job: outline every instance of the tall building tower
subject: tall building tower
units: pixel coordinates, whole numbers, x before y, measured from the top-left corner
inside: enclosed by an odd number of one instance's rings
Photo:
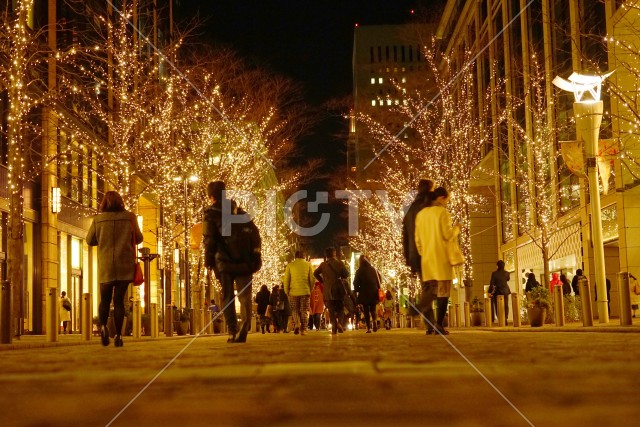
[[[402,130],[405,123],[393,118],[392,109],[406,103],[406,95],[418,86],[425,83],[425,77],[429,70],[424,58],[423,49],[430,44],[434,28],[424,24],[404,24],[402,25],[387,25],[355,26],[354,35],[353,58],[352,56],[354,101],[351,115],[347,154],[349,177],[362,185],[370,177],[375,176],[375,158],[376,154],[371,141],[364,134],[360,133],[355,117],[359,114],[366,114],[386,125],[389,132],[396,134]],[[404,132],[399,138],[410,138],[410,132]]]

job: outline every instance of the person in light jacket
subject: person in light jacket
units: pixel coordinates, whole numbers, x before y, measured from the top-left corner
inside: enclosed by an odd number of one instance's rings
[[[124,300],[129,284],[133,282],[137,252],[136,245],[142,243],[143,237],[134,214],[125,209],[123,200],[119,193],[112,191],[107,191],[99,207],[100,213],[94,217],[86,237],[88,245],[98,247],[98,279],[100,286],[100,301],[98,310],[101,327],[101,339],[104,346],[109,345],[109,335],[106,327],[112,298],[114,306],[114,320],[116,332],[114,340],[114,345],[120,348],[123,344],[121,334],[125,313]]]
[[[285,269],[284,282],[284,289],[289,298],[294,325],[294,333],[297,334],[305,335],[307,327],[308,317],[310,302],[310,293],[315,281],[312,265],[305,260],[301,251],[296,251],[294,260],[287,265]]]
[[[427,334],[433,333],[434,318],[433,311],[433,301],[437,299],[437,313],[436,328],[440,334],[446,335],[450,333],[444,329],[443,322],[448,306],[451,285],[454,277],[454,272],[448,257],[448,242],[456,238],[460,232],[459,224],[452,226],[450,216],[446,208],[449,194],[445,188],[440,187],[433,191],[431,206],[423,208],[416,216],[415,233],[415,241],[418,252],[421,256],[422,305],[427,322]]]

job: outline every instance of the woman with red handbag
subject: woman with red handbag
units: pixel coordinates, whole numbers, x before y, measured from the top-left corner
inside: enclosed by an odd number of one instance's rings
[[[109,345],[109,334],[106,326],[108,320],[110,304],[113,298],[115,331],[114,346],[119,347],[123,346],[121,335],[125,312],[124,303],[124,297],[130,283],[134,281],[135,268],[137,264],[136,245],[143,242],[143,235],[133,214],[125,209],[123,200],[119,193],[112,191],[107,191],[104,196],[99,208],[100,213],[94,217],[86,237],[88,245],[98,247],[98,278],[100,285],[100,291],[99,318],[101,326],[101,341],[104,346]]]

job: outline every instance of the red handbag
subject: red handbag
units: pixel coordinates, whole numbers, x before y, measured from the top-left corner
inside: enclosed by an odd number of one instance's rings
[[[135,286],[141,286],[144,282],[144,278],[141,266],[139,262],[137,262],[137,258],[134,254],[134,264],[135,264],[133,284]],[[133,213],[131,217],[132,237],[132,244],[135,250],[136,246],[135,237],[135,229],[134,218]]]

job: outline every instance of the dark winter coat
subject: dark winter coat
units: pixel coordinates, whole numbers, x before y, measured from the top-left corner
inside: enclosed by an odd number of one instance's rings
[[[380,283],[378,274],[374,267],[365,261],[361,261],[360,266],[356,272],[353,283],[355,292],[357,293],[357,303],[359,304],[368,305],[377,304],[379,300],[378,297],[378,290],[380,287]]]
[[[416,216],[426,204],[425,199],[425,194],[419,193],[413,201],[403,219],[403,251],[406,265],[410,267],[412,273],[419,273],[421,270],[421,258],[416,246],[415,239],[415,222]]]
[[[266,289],[261,289],[256,295],[255,299],[257,306],[257,311],[258,315],[264,316],[270,301],[270,292]]]
[[[496,295],[510,295],[511,293],[508,283],[510,276],[509,272],[508,272],[503,269],[499,269],[493,272],[490,280],[489,293]]]
[[[95,216],[86,235],[87,245],[98,246],[98,283],[109,283],[117,281],[133,281],[135,265],[137,261],[137,250],[132,241],[132,231],[135,236],[135,244],[143,243],[143,235],[133,214],[127,211],[104,212]]]
[[[223,230],[223,226],[231,228],[231,221],[223,223],[223,206],[220,200],[204,209],[203,230],[203,242],[205,250],[205,266],[214,270],[215,275],[219,278],[220,271],[239,274],[251,274],[251,271],[255,271],[252,266],[255,261],[254,252],[255,248],[250,239],[246,238],[239,238],[233,234],[242,230],[233,227],[228,230]],[[230,203],[230,215],[248,215],[245,211],[238,207],[235,201],[226,199],[224,203]]]
[[[345,285],[339,280],[348,278],[349,273],[344,264],[336,258],[331,258],[321,264],[314,272],[314,277],[323,284],[323,297],[324,301],[339,301],[343,300],[346,293]]]
[[[527,277],[527,281],[525,285],[525,292],[530,292],[534,288],[540,286],[540,283],[535,280],[535,276],[531,274]]]

